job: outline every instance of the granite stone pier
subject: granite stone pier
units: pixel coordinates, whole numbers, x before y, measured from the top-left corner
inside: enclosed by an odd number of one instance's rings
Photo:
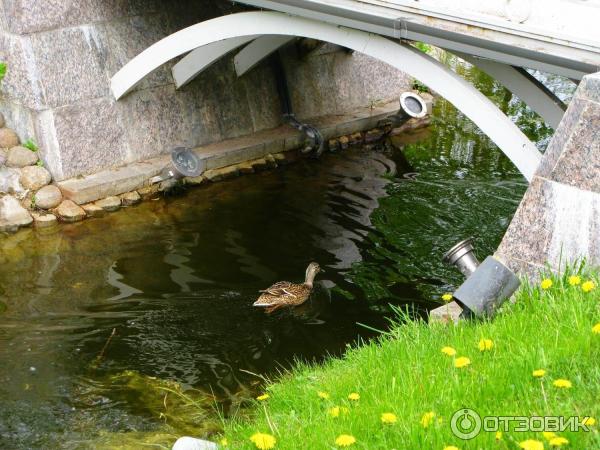
[[[515,271],[536,278],[542,270],[561,270],[567,264],[583,259],[592,265],[600,265],[600,73],[584,76],[543,157],[542,161],[495,255]]]

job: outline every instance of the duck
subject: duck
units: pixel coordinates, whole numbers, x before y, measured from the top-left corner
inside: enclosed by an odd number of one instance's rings
[[[255,307],[265,308],[265,312],[269,314],[282,307],[287,307],[298,306],[302,304],[309,298],[313,288],[313,284],[316,274],[322,271],[318,263],[312,261],[306,269],[305,280],[303,284],[292,283],[288,281],[281,281],[276,283],[264,290],[258,291],[262,293],[257,300],[252,304]]]

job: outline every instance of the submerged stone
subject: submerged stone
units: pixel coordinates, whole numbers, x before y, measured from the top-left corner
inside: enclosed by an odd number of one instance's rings
[[[140,203],[142,199],[141,198],[140,194],[136,191],[131,191],[133,192],[128,192],[123,194],[120,196],[121,200],[123,206],[131,206]]]
[[[204,174],[204,177],[210,181],[214,182],[223,180],[233,178],[239,175],[239,169],[235,166],[227,166],[227,167],[216,169],[207,170]]]
[[[82,208],[86,213],[88,217],[102,217],[106,215],[106,211],[100,207],[92,203],[88,204],[82,205]]]
[[[186,177],[184,180],[186,185],[198,186],[199,185],[205,184],[208,180],[203,176],[201,175],[197,177]]]
[[[32,212],[32,216],[34,220],[34,225],[39,228],[46,228],[51,227],[57,224],[58,220],[54,214],[48,213],[44,213]]]
[[[111,196],[97,201],[96,200],[95,205],[105,210],[106,211],[110,212],[118,210],[121,206],[121,199],[115,196]]]
[[[83,220],[86,216],[85,211],[77,204],[70,200],[65,200],[57,207],[56,211],[62,221],[67,222],[75,222]]]

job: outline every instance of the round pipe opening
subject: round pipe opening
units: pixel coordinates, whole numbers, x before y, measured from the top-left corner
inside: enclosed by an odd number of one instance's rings
[[[404,92],[400,97],[400,104],[403,111],[410,116],[414,118],[420,118],[424,117],[427,113],[427,107],[425,101],[418,94],[411,92]]]

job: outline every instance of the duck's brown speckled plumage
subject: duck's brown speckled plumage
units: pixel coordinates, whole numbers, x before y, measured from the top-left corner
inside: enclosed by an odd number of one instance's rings
[[[318,264],[313,262],[308,267],[306,271],[306,278],[304,283],[300,284],[293,283],[286,281],[277,282],[265,290],[259,291],[262,293],[253,305],[256,307],[263,307],[268,314],[282,307],[298,306],[305,302],[309,298],[312,291],[314,278],[321,269]]]

